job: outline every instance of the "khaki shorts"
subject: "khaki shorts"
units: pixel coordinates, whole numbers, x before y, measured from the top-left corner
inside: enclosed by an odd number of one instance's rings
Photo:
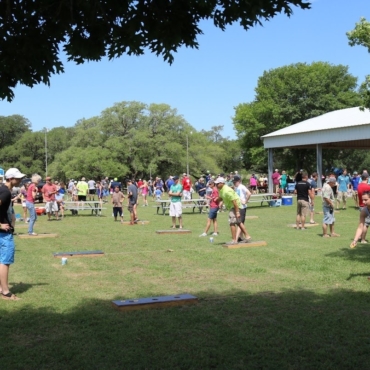
[[[337,193],[337,200],[341,201],[343,201],[341,200],[346,201],[347,197],[347,192],[343,192],[339,191]]]
[[[236,217],[235,210],[233,209],[232,208],[229,212],[229,224],[231,225],[235,225],[235,224],[239,225],[241,223],[241,219]]]
[[[298,200],[297,205],[297,215],[304,216],[306,216],[308,214],[310,207],[310,203],[304,200]]]

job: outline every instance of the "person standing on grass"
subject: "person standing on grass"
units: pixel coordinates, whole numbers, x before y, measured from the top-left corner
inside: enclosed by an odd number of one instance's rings
[[[10,265],[14,263],[15,245],[13,235],[15,218],[13,209],[11,205],[11,191],[13,187],[18,186],[25,175],[15,168],[12,168],[5,172],[5,180],[6,178],[5,186],[0,186],[0,290],[1,298],[7,300],[16,300],[20,299],[14,294],[10,292],[8,284],[9,269]]]
[[[37,195],[38,189],[38,184],[41,180],[41,176],[37,174],[33,174],[31,178],[31,183],[27,189],[26,206],[28,210],[29,213],[28,234],[34,236],[38,235],[33,231],[34,224],[37,220],[37,216],[34,204]]]
[[[332,237],[339,237],[340,235],[335,233],[334,230],[335,219],[334,214],[334,205],[335,199],[332,187],[336,186],[336,181],[335,177],[329,177],[328,182],[324,184],[322,189],[323,211],[323,226],[322,224],[323,232],[323,238],[331,237],[327,232],[327,224],[330,228],[330,232]]]
[[[295,194],[297,194],[297,208],[296,225],[296,229],[305,230],[305,222],[306,216],[309,212],[310,204],[314,207],[314,191],[311,185],[308,181],[308,175],[306,171],[302,171],[302,180],[296,183],[295,188]]]
[[[337,205],[336,209],[339,210],[340,202],[343,201],[343,208],[341,209],[345,210],[346,208],[346,202],[348,194],[347,192],[348,192],[350,184],[350,180],[346,169],[344,169],[342,174],[337,178],[338,187],[337,198]]]
[[[313,191],[316,196],[317,189],[318,190],[319,190],[317,187],[317,180],[318,176],[317,172],[313,172],[310,178],[310,179],[307,180],[311,185]],[[309,198],[310,202],[309,209],[310,207],[310,224],[315,224],[314,217],[314,205],[315,204],[311,203],[311,198]]]
[[[360,213],[365,206],[365,204],[363,198],[363,196],[365,193],[370,191],[370,185],[368,184],[368,180],[369,176],[367,172],[363,172],[361,176],[361,181],[358,185],[358,190],[357,188],[358,196],[359,207]],[[366,236],[368,228],[364,226],[363,232],[361,238],[361,240],[366,240]]]
[[[184,200],[186,200],[190,201],[192,197],[191,191],[192,185],[189,175],[189,174],[184,173],[182,182],[183,194]]]
[[[137,209],[138,193],[137,188],[133,183],[133,182],[130,178],[127,182],[127,186],[128,204],[128,210],[130,213],[130,225],[133,225],[138,222]]]
[[[207,234],[211,225],[211,222],[213,222],[213,228],[214,230],[212,234],[213,236],[217,236],[219,234],[218,231],[217,217],[218,211],[219,210],[217,200],[219,196],[219,194],[216,186],[213,180],[210,180],[208,184],[211,190],[211,194],[207,195],[206,196],[209,202],[209,213],[205,230],[200,236],[201,237],[207,236]]]
[[[87,182],[88,186],[88,190],[89,198],[90,202],[91,200],[93,201],[95,200],[96,186],[96,182],[92,179],[91,179]]]
[[[149,191],[149,187],[147,181],[145,180],[143,180],[143,184],[141,186],[141,193],[143,200],[143,207],[149,206],[148,205],[148,201],[147,199]]]
[[[78,182],[76,187],[78,196],[78,201],[86,201],[86,197],[88,192],[88,185],[85,180],[85,176],[80,179],[82,180]]]
[[[229,210],[229,223],[232,237],[232,241],[228,244],[236,244],[238,243],[236,235],[236,228],[239,227],[246,237],[242,242],[250,242],[252,238],[248,233],[245,227],[241,222],[240,208],[242,208],[242,204],[239,197],[235,191],[224,183],[227,181],[222,177],[220,177],[215,180],[215,183],[219,192],[219,196],[217,202],[223,201],[227,210]]]
[[[257,194],[257,191],[258,181],[255,175],[256,174],[252,174],[252,176],[250,178],[250,186],[252,193],[253,194]]]
[[[280,180],[280,172],[279,174],[278,169],[275,169],[275,171],[272,175],[273,188],[273,192],[277,194],[279,192]]]
[[[247,204],[251,196],[251,193],[246,186],[243,185],[241,181],[241,177],[239,175],[235,175],[233,179],[233,183],[235,192],[236,192],[240,199],[242,207],[239,209],[241,222],[244,226],[245,222],[247,208]],[[242,234],[241,231],[240,226],[236,231],[236,240],[241,241],[248,237],[245,234],[244,239],[239,236]]]
[[[176,227],[176,218],[178,218],[179,224],[179,228],[181,229],[183,228],[182,217],[182,207],[181,198],[183,194],[183,188],[181,184],[179,182],[179,176],[175,176],[173,177],[174,183],[171,187],[168,194],[171,198],[170,209],[169,213],[172,218],[172,228],[175,229]]]
[[[114,221],[117,221],[117,217],[119,213],[119,215],[121,220],[121,223],[123,223],[123,210],[122,212],[123,201],[125,198],[124,194],[120,191],[119,186],[116,186],[113,193],[112,198],[113,209]]]
[[[353,173],[353,177],[351,178],[352,194],[355,205],[355,208],[359,208],[358,190],[358,186],[361,181],[361,177],[356,170]]]
[[[55,196],[58,190],[56,185],[52,183],[51,178],[52,177],[46,177],[46,182],[41,191],[42,191],[43,197],[45,202],[46,202],[45,206],[46,212],[48,216],[48,221],[51,221],[51,217],[52,213],[55,213],[56,220],[59,221],[58,206]]]
[[[352,249],[356,247],[359,240],[361,240],[361,243],[366,244],[367,244],[366,237],[367,230],[370,224],[370,191],[365,191],[362,195],[362,201],[364,205],[362,208],[361,206],[359,224],[357,230],[356,230],[354,239],[350,245],[351,250]]]

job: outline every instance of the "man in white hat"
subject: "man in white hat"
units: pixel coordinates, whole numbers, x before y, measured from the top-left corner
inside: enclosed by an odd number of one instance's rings
[[[9,266],[14,263],[15,246],[13,237],[15,216],[11,203],[11,191],[13,187],[19,186],[21,179],[26,176],[15,168],[10,168],[5,174],[5,180],[6,178],[5,186],[0,186],[0,290],[1,298],[7,300],[18,300],[19,298],[10,292],[8,284]]]

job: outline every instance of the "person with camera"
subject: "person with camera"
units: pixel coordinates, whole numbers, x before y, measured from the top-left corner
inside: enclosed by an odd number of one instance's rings
[[[0,186],[0,290],[1,298],[7,300],[19,300],[17,296],[10,292],[8,284],[9,266],[14,263],[15,245],[13,235],[15,218],[13,209],[11,205],[11,191],[13,187],[18,186],[25,175],[15,168],[12,168],[5,172],[5,180],[6,178],[5,186]]]
[[[328,237],[339,237],[340,235],[335,233],[334,230],[335,219],[334,214],[334,205],[335,199],[332,187],[336,186],[336,177],[329,177],[328,181],[324,185],[322,189],[323,211],[323,226],[322,224],[323,232],[323,237],[327,238]],[[330,235],[326,233],[328,224],[330,229]]]

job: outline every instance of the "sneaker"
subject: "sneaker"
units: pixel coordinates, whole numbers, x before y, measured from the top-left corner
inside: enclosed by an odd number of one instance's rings
[[[212,233],[213,236],[218,236],[220,234],[217,232]]]
[[[361,244],[367,244],[368,242],[364,239],[365,240],[361,240]]]
[[[225,244],[228,245],[235,245],[239,243],[237,242],[233,240]]]
[[[205,233],[201,233],[203,234],[199,235],[199,237],[204,237],[208,235]]]

